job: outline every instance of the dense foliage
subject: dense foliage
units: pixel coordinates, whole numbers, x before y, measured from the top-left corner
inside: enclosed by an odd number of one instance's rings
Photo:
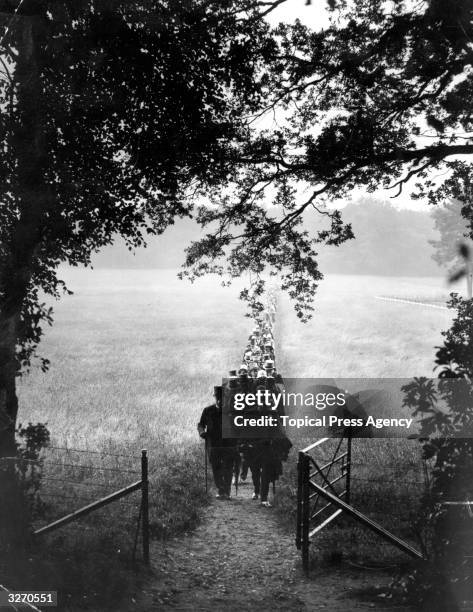
[[[439,372],[438,385],[427,379],[417,379],[405,386],[405,405],[414,409],[414,414],[420,416],[421,430],[420,435],[423,442],[424,458],[433,460],[432,483],[431,489],[425,500],[425,509],[431,537],[427,544],[428,562],[409,578],[407,582],[412,596],[421,601],[429,609],[456,610],[462,601],[471,600],[473,589],[471,554],[473,543],[471,524],[471,507],[462,504],[473,499],[473,389],[471,383],[473,372],[473,299],[465,300],[453,293],[449,306],[457,312],[450,329],[442,333],[444,337],[444,344],[437,350],[436,361]]]
[[[419,177],[418,192],[436,203],[450,192],[464,200],[469,189],[469,164],[454,155],[471,153],[470,128],[472,6],[468,1],[430,2],[329,2],[333,23],[326,30],[314,31],[298,23],[280,25],[274,33],[261,17],[280,3],[237,0],[227,3],[142,0],[138,3],[85,0],[73,4],[52,0],[36,11],[34,2],[25,2],[19,15],[36,14],[36,83],[20,94],[33,69],[14,51],[16,39],[24,35],[24,19],[17,19],[5,41],[7,56],[2,90],[6,112],[2,113],[4,198],[0,243],[7,246],[21,230],[23,195],[29,176],[20,177],[11,161],[22,156],[30,132],[40,144],[34,177],[42,176],[42,195],[35,180],[35,202],[42,201],[41,212],[25,230],[29,236],[27,298],[23,299],[22,360],[26,365],[41,334],[41,321],[51,321],[51,311],[38,302],[38,287],[55,296],[63,289],[55,271],[59,262],[89,263],[91,254],[121,234],[132,249],[145,243],[146,233],[160,233],[178,216],[191,214],[196,202],[205,202],[196,217],[209,230],[205,238],[189,247],[186,274],[192,277],[212,271],[232,276],[251,271],[256,299],[263,289],[262,275],[266,270],[282,276],[281,285],[296,299],[298,315],[306,321],[318,282],[322,277],[316,258],[320,243],[337,245],[353,236],[350,226],[343,223],[340,213],[324,207],[325,198],[341,198],[355,188],[402,187],[411,177]],[[307,232],[300,218],[310,206],[322,214]],[[444,165],[449,171],[441,185],[427,172]],[[6,249],[1,260],[8,269],[10,255]],[[0,283],[12,285],[7,272]],[[471,212],[466,204],[462,213],[469,218]]]
[[[26,366],[41,335],[41,322],[51,322],[52,311],[40,303],[39,290],[56,297],[65,288],[55,275],[59,263],[89,264],[91,253],[112,242],[119,233],[131,248],[142,245],[147,234],[161,233],[178,216],[189,215],[199,188],[224,181],[229,169],[227,149],[247,135],[241,113],[258,107],[260,97],[256,72],[273,48],[267,26],[244,0],[224,4],[212,2],[136,2],[82,1],[71,3],[52,0],[43,4],[33,17],[27,15],[32,3],[26,2],[5,39],[7,58],[1,83],[0,154],[2,205],[0,209],[0,305],[3,312],[17,307],[16,300],[22,300],[22,320],[19,331],[22,342],[19,360]],[[20,267],[24,278],[17,278]]]
[[[473,87],[472,6],[468,0],[401,2],[335,0],[329,3],[332,18],[330,27],[317,31],[301,24],[282,24],[276,29],[277,53],[265,69],[261,83],[266,96],[266,108],[253,116],[254,132],[239,149],[232,178],[235,189],[214,195],[214,207],[201,209],[200,222],[218,228],[189,250],[188,263],[196,274],[213,271],[237,274],[252,262],[256,275],[267,266],[279,274],[290,261],[292,272],[283,277],[283,285],[299,296],[299,315],[305,320],[321,274],[316,260],[319,243],[338,244],[353,236],[350,226],[343,223],[340,214],[325,207],[326,200],[343,198],[358,188],[369,191],[390,187],[395,197],[407,183],[417,181],[416,195],[425,197],[435,204],[452,195],[464,203],[463,215],[472,219],[469,191],[471,167],[465,156],[473,153],[471,108]],[[321,214],[306,234],[301,218],[313,208]],[[440,178],[432,172],[443,168]]]
[[[233,169],[233,151],[248,139],[249,129],[246,116],[262,107],[261,70],[275,52],[275,44],[263,16],[272,4],[240,0],[225,2],[173,0],[166,1],[82,0],[72,3],[61,0],[11,2],[1,0],[0,10],[6,26],[1,39],[0,133],[0,448],[6,453],[12,452],[17,408],[15,377],[30,365],[45,324],[52,324],[52,309],[43,302],[43,294],[57,298],[66,288],[58,276],[59,264],[89,265],[91,254],[121,236],[131,249],[144,245],[147,235],[162,233],[177,217],[191,215],[195,202],[216,185],[225,185]]]

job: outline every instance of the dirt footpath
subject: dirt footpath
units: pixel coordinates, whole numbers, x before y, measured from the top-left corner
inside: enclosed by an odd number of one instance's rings
[[[262,508],[258,501],[251,500],[251,486],[241,486],[238,497],[230,501],[215,501],[207,508],[201,525],[193,532],[166,543],[154,543],[151,552],[153,574],[136,598],[122,609],[144,612],[171,610],[243,612],[248,611],[309,611],[344,612],[386,609],[400,611],[408,608],[386,606],[379,600],[355,594],[389,579],[387,575],[374,577],[372,572],[332,570],[319,573],[312,571],[310,581],[302,573],[299,555],[292,536],[281,529],[271,509]]]

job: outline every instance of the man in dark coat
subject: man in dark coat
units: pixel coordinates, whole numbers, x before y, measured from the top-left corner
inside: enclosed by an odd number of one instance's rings
[[[200,437],[206,440],[206,448],[212,469],[214,480],[217,490],[217,499],[230,499],[232,477],[233,473],[233,465],[237,458],[237,453],[236,446],[237,440],[231,439],[223,439],[222,434],[222,410],[223,390],[221,386],[216,386],[214,389],[215,403],[205,408],[204,409],[197,427]]]
[[[268,498],[270,483],[277,481],[282,474],[282,462],[287,460],[289,451],[292,446],[292,444],[287,437],[274,439],[261,439],[249,440],[242,444],[242,452],[250,468],[254,487],[253,499],[261,498],[261,504],[265,507],[271,507]]]

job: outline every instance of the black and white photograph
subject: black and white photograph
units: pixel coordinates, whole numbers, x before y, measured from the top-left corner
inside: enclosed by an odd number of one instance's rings
[[[473,2],[469,0],[0,0],[0,611],[119,612],[473,612]]]

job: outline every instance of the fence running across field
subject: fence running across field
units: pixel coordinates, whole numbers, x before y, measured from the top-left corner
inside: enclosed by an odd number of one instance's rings
[[[403,298],[384,296],[375,296],[374,295],[375,299],[392,302],[396,302],[400,303],[420,306],[432,308],[436,309],[449,310],[449,308],[443,304],[446,302],[444,300],[442,305],[439,300],[437,300],[430,302],[425,301],[425,298],[420,300],[412,298]]]
[[[41,486],[34,496],[33,506],[34,536],[40,538],[59,529],[78,530],[82,534],[95,528],[84,523],[83,518],[112,503],[118,507],[120,522],[135,526],[132,557],[134,562],[139,541],[141,534],[141,545],[144,563],[149,564],[148,455],[145,449],[140,455],[112,453],[69,447],[50,446],[42,451],[41,457],[37,460],[26,459],[19,457],[7,457],[0,460],[15,463],[20,472],[28,476],[28,468],[39,470]],[[90,517],[93,523],[97,523],[100,517]],[[141,492],[140,496],[132,495],[137,492]]]

